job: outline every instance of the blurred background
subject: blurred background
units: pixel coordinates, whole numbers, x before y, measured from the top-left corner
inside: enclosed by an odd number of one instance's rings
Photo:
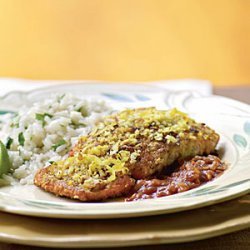
[[[0,0],[0,77],[8,77],[38,79],[84,79],[118,81],[146,81],[166,79],[191,78],[208,79],[216,86],[250,85],[250,0],[98,0]]]

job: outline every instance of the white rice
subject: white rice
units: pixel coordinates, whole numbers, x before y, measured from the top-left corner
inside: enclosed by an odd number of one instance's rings
[[[70,149],[76,142],[77,138],[81,135],[87,134],[96,122],[112,110],[102,101],[84,100],[70,94],[64,95],[55,95],[41,102],[36,103],[31,107],[23,107],[17,115],[9,114],[0,117],[0,139],[6,146],[9,141],[8,151],[12,167],[11,173],[3,176],[2,180],[0,180],[0,184],[13,184],[18,181],[22,184],[33,184],[34,175],[38,169],[47,166],[52,162],[66,158]]]

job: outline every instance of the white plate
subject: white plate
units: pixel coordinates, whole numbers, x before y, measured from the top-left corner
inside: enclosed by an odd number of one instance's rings
[[[223,160],[229,163],[229,168],[222,176],[198,188],[176,195],[156,199],[131,202],[126,203],[117,201],[93,203],[83,203],[63,198],[59,198],[45,192],[34,186],[13,186],[0,188],[0,210],[13,213],[43,217],[66,218],[110,218],[133,217],[169,213],[196,208],[212,204],[231,199],[249,192],[250,162],[250,109],[248,105],[227,98],[216,96],[202,96],[196,93],[187,91],[171,92],[167,92],[163,89],[147,85],[126,85],[98,84],[90,83],[92,84],[58,86],[36,90],[31,92],[12,92],[0,99],[0,108],[2,112],[9,111],[16,111],[23,104],[28,104],[46,98],[50,93],[57,92],[61,93],[68,92],[84,97],[93,98],[104,99],[117,109],[121,109],[129,107],[138,107],[155,106],[162,109],[167,109],[175,106],[193,117],[198,121],[205,122],[214,129],[221,135],[221,139],[218,148]]]

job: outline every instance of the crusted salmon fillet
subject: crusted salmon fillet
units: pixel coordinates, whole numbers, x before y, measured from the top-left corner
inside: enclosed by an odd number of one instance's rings
[[[69,158],[63,161],[55,163],[48,167],[39,171],[35,177],[34,183],[45,190],[59,195],[82,200],[100,200],[123,195],[129,192],[134,184],[134,179],[143,179],[163,170],[175,161],[189,157],[206,154],[213,152],[219,140],[219,135],[213,130],[204,124],[196,122],[185,114],[175,109],[164,111],[158,110],[154,108],[145,108],[141,109],[127,110],[121,112],[107,117],[101,122],[86,136],[81,137],[76,145],[70,153]]]

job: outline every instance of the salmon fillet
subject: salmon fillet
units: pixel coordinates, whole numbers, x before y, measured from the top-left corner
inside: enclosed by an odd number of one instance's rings
[[[126,110],[116,114],[107,117],[101,122],[86,136],[81,137],[70,153],[67,160],[55,163],[48,167],[39,171],[35,177],[34,184],[49,192],[68,197],[83,200],[101,200],[123,195],[129,192],[135,183],[134,179],[144,179],[166,168],[176,160],[178,160],[197,155],[209,154],[213,152],[219,140],[219,135],[213,130],[204,124],[196,122],[185,114],[175,109],[165,111],[161,111],[154,108],[144,108],[142,109]]]

